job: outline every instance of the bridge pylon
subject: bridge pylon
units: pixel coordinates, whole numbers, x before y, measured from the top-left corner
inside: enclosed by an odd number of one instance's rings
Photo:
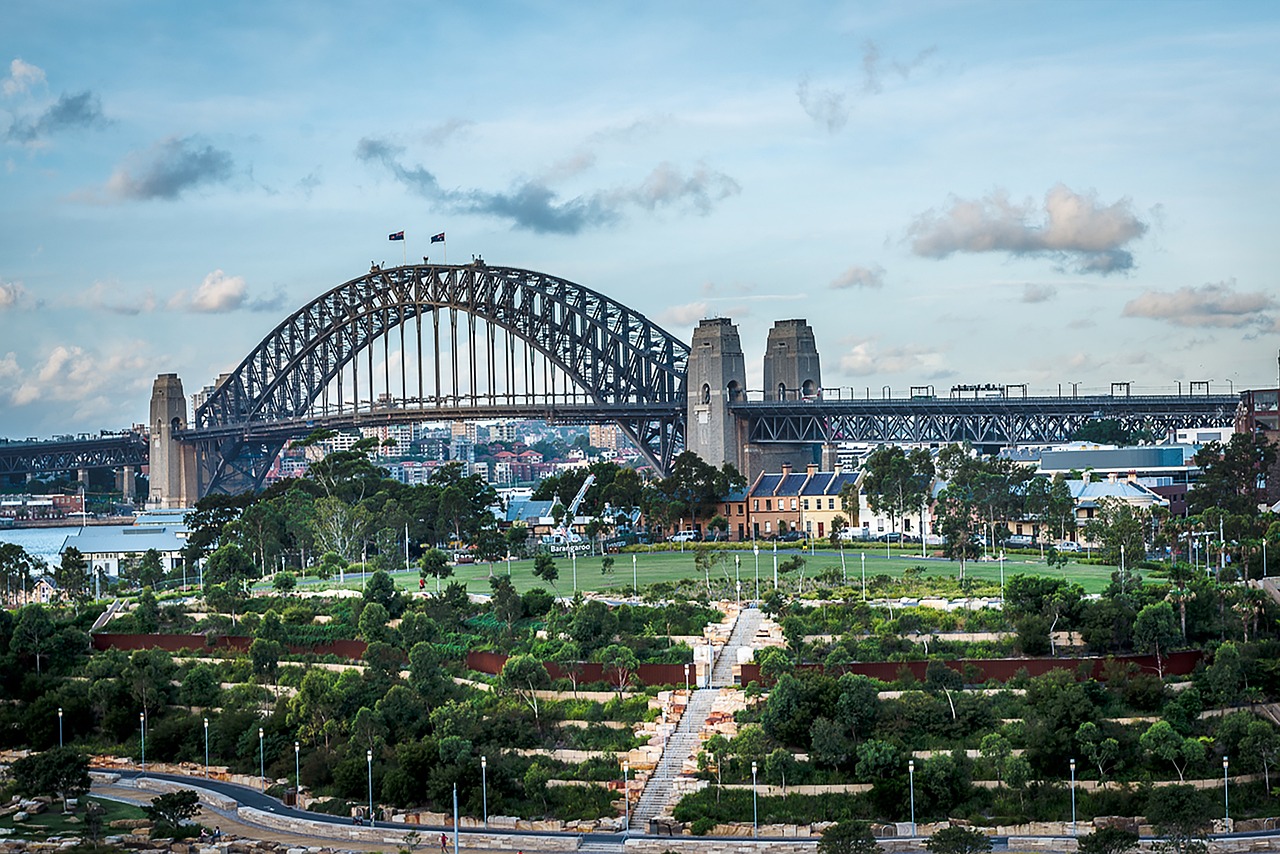
[[[179,441],[175,434],[187,428],[187,408],[182,383],[177,374],[159,374],[154,382],[150,406],[151,445],[149,455],[149,480],[150,490],[147,505],[152,508],[165,509],[193,507],[200,495],[197,480],[196,449],[192,445]]]
[[[716,318],[701,321],[694,331],[687,366],[687,383],[686,446],[714,467],[730,462],[741,471],[743,439],[739,434],[739,421],[729,413],[730,402],[745,400],[746,381],[744,356],[737,327],[728,318]]]

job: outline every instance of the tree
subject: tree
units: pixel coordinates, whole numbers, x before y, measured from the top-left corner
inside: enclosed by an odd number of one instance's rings
[[[196,791],[189,789],[184,789],[163,794],[152,799],[150,805],[142,806],[142,810],[158,827],[161,832],[157,836],[164,836],[169,831],[177,830],[185,823],[191,820],[198,814],[200,807]]]
[[[818,854],[878,854],[883,851],[882,847],[877,843],[866,822],[846,820],[829,826],[823,833],[818,843]]]
[[[1280,739],[1271,724],[1263,720],[1253,720],[1247,726],[1245,736],[1240,743],[1240,751],[1243,756],[1254,758],[1263,767],[1265,783],[1264,791],[1270,795],[1272,791],[1269,780],[1269,770],[1271,765],[1275,763],[1280,752]]]
[[[367,642],[381,641],[386,642],[390,634],[387,625],[390,618],[387,609],[377,602],[370,602],[362,609],[358,624],[359,636]]]
[[[935,832],[925,843],[925,848],[933,854],[978,854],[992,850],[992,843],[989,837],[975,830],[958,826],[950,826]]]
[[[89,760],[87,756],[71,748],[59,747],[21,758],[12,764],[10,771],[17,793],[32,796],[46,795],[59,797],[64,801],[71,797],[78,797],[89,790],[91,783],[89,775]]]
[[[1080,725],[1076,732],[1076,740],[1085,756],[1098,768],[1100,782],[1106,780],[1106,769],[1119,757],[1120,747],[1118,740],[1112,737],[1104,737],[1100,728],[1090,720]]]
[[[268,680],[274,685],[279,668],[280,659],[285,651],[283,645],[275,641],[261,638],[256,638],[250,646],[249,655],[254,673],[260,677]]]
[[[499,675],[499,686],[514,692],[534,713],[536,721],[539,717],[540,707],[536,692],[547,687],[549,683],[549,676],[543,664],[531,655],[514,655],[506,661]]]
[[[62,553],[59,565],[54,572],[54,579],[57,584],[71,600],[77,603],[81,603],[89,597],[90,587],[89,565],[83,554],[76,547],[69,547]]]
[[[766,757],[764,765],[764,772],[767,780],[774,781],[782,787],[784,798],[786,793],[788,774],[793,776],[799,764],[794,755],[789,749],[778,747]]]
[[[441,580],[451,576],[453,571],[446,553],[442,550],[433,548],[425,551],[419,560],[420,578],[434,577],[436,581],[437,593],[441,593]]]
[[[842,726],[829,718],[819,716],[810,728],[810,739],[811,745],[810,754],[815,764],[834,768],[844,765],[849,759],[852,748]]]
[[[1138,614],[1134,624],[1133,637],[1135,648],[1144,652],[1153,653],[1156,658],[1158,674],[1163,678],[1162,653],[1178,642],[1180,635],[1171,604],[1165,601],[1145,605]]]
[[[1184,770],[1189,764],[1203,759],[1205,751],[1204,744],[1195,738],[1182,736],[1165,720],[1153,722],[1140,738],[1140,746],[1155,758],[1171,762],[1178,774],[1180,782],[1184,781]]]
[[[543,553],[536,556],[534,560],[533,575],[538,578],[550,584],[556,590],[558,596],[558,588],[555,582],[559,576],[559,572],[554,560],[551,555]]]
[[[236,544],[231,543],[221,546],[209,556],[204,569],[205,586],[222,585],[229,590],[238,593],[243,591],[249,579],[253,577],[255,569],[253,562],[247,553]]]
[[[1194,461],[1201,472],[1188,496],[1191,513],[1198,515],[1210,508],[1219,508],[1231,515],[1254,516],[1261,491],[1259,486],[1271,472],[1276,460],[1276,450],[1264,434],[1236,433],[1225,446],[1215,441],[1205,445],[1195,454]]]
[[[215,705],[221,690],[220,684],[216,673],[210,665],[200,662],[189,669],[183,679],[179,691],[180,700],[189,708],[194,707],[206,707]]]
[[[855,769],[855,774],[858,779],[865,781],[874,781],[897,773],[901,765],[901,758],[896,747],[888,742],[875,739],[869,739],[859,744],[856,751],[858,760]]]
[[[1156,787],[1150,791],[1146,808],[1146,819],[1154,825],[1157,832],[1166,838],[1165,845],[1169,854],[1193,854],[1207,850],[1204,837],[1210,827],[1215,812],[1205,794],[1190,785]]]
[[[1118,827],[1106,826],[1098,829],[1078,839],[1078,853],[1083,854],[1126,854],[1138,846],[1139,834]]]
[[[292,592],[296,588],[297,582],[296,576],[291,572],[280,572],[275,574],[272,584],[274,589],[278,592],[286,595]]]
[[[404,610],[404,599],[397,589],[393,580],[389,574],[384,571],[380,570],[373,573],[367,580],[362,596],[365,603],[376,603],[385,608],[389,618],[394,619],[400,617]]]
[[[43,660],[51,653],[54,644],[55,628],[47,610],[40,604],[31,604],[21,608],[10,643],[10,650],[19,655],[29,655],[34,657],[37,674],[42,673]]]
[[[597,661],[602,665],[606,675],[612,674],[610,680],[615,685],[620,698],[623,688],[629,683],[639,664],[637,656],[631,648],[620,644],[612,644],[599,651],[597,655]]]
[[[892,529],[896,529],[894,521],[912,511],[918,511],[924,502],[935,473],[932,457],[928,451],[917,450],[907,454],[901,447],[894,445],[885,445],[873,452],[864,464],[865,476],[862,487],[867,492],[869,507],[878,512],[887,513],[890,517]]]

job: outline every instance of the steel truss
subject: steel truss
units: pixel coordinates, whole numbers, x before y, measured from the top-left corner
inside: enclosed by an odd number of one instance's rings
[[[145,465],[148,460],[148,442],[145,435],[129,433],[92,439],[30,443],[0,443],[0,476],[32,474]]]
[[[496,417],[500,414],[565,422],[616,422],[657,469],[664,473],[684,443],[685,375],[689,346],[631,309],[595,291],[545,274],[475,262],[467,265],[417,265],[380,269],[334,288],[284,320],[218,386],[197,411],[181,439],[195,443],[201,460],[201,493],[239,491],[260,486],[270,464],[288,439],[321,427],[428,420]],[[547,390],[528,394],[528,372],[538,368],[523,360],[516,366],[514,348],[507,369],[525,371],[526,393],[518,394],[496,374],[494,328],[519,341],[569,378],[574,388],[556,389],[554,372]],[[406,328],[413,325],[418,342],[417,394],[410,393],[402,364],[400,393],[395,395],[389,367],[384,359],[381,397],[372,352],[381,339],[385,351],[393,329],[404,344]],[[424,317],[436,350],[433,388],[425,388],[422,349]],[[453,386],[440,373],[441,345],[452,342]],[[458,361],[470,355],[469,387],[459,387]],[[477,377],[477,350],[488,348],[487,376]],[[336,380],[338,391],[336,409],[320,399]],[[353,404],[348,407],[342,383],[349,374]],[[488,338],[475,332],[476,319],[488,324]],[[459,343],[458,312],[468,323]],[[361,384],[361,353],[369,354]],[[440,339],[443,317],[447,341]]]
[[[1127,429],[1148,429],[1160,438],[1177,429],[1232,426],[1240,398],[1233,395],[1196,396],[1116,396],[949,399],[924,398],[851,401],[820,401],[803,405],[751,402],[731,404],[733,415],[747,420],[747,436],[750,443],[830,443],[839,442],[944,444],[966,442],[976,445],[1017,445],[1065,442],[1083,425],[1098,419],[1114,419]]]

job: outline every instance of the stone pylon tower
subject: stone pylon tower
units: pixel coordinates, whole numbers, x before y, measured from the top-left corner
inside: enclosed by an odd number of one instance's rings
[[[174,435],[187,427],[187,407],[181,379],[175,374],[161,374],[155,380],[151,399],[149,425],[150,429],[149,474],[150,493],[147,503],[149,507],[164,509],[192,507],[199,496],[196,481],[196,460],[194,448],[177,440]]]
[[[741,468],[742,439],[738,435],[738,425],[727,409],[730,401],[745,398],[745,362],[737,327],[727,317],[701,321],[693,334],[687,369],[687,426],[686,447],[716,468],[726,462]]]
[[[764,393],[766,400],[798,400],[819,395],[821,391],[820,361],[813,330],[804,319],[777,321],[769,331],[763,365]]]

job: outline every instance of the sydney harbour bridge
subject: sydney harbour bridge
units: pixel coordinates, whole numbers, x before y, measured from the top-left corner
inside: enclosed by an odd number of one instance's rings
[[[1107,418],[1163,436],[1178,428],[1228,426],[1234,419],[1239,396],[1210,394],[1206,385],[1185,395],[1130,395],[1124,383],[1107,395],[1026,396],[1024,386],[957,387],[947,396],[916,388],[910,397],[855,397],[822,388],[817,348],[805,321],[780,321],[769,334],[762,391],[748,391],[737,329],[725,318],[700,323],[691,346],[632,309],[598,291],[543,273],[476,262],[468,264],[380,267],[331,289],[280,322],[230,373],[220,376],[188,418],[185,393],[176,374],[161,374],[153,390],[148,440],[130,434],[79,441],[0,444],[0,475],[151,464],[152,502],[178,507],[211,492],[234,493],[258,487],[284,445],[319,428],[365,427],[432,420],[537,419],[559,424],[616,423],[657,471],[666,472],[674,456],[688,446],[716,465],[727,460],[748,471],[843,441],[997,445],[1061,442],[1090,420]]]

